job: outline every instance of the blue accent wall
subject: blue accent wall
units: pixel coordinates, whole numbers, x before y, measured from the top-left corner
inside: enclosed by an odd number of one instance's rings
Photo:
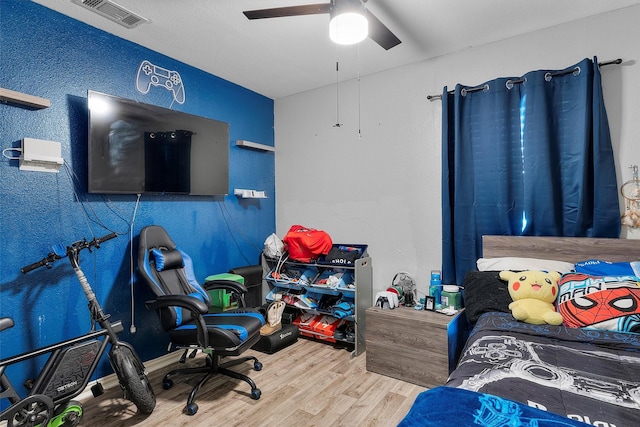
[[[17,326],[0,334],[0,359],[90,331],[91,326],[85,298],[67,259],[59,260],[49,269],[44,268],[22,275],[20,268],[45,257],[56,243],[69,244],[76,240],[101,236],[115,230],[120,236],[104,244],[98,251],[82,253],[81,265],[105,310],[113,320],[122,320],[125,329],[120,338],[133,344],[144,361],[164,355],[169,340],[160,328],[155,314],[146,310],[143,302],[152,296],[131,270],[137,259],[137,236],[143,225],[158,224],[164,226],[179,246],[193,258],[197,278],[202,282],[207,275],[225,272],[234,267],[257,264],[264,240],[275,228],[275,196],[274,153],[237,148],[234,141],[241,139],[274,145],[274,105],[273,100],[185,64],[99,30],[29,1],[0,0],[0,87],[52,100],[50,108],[36,110],[0,103],[0,144],[3,149],[20,147],[22,137],[60,141],[65,164],[58,173],[20,171],[18,160],[1,157],[0,165],[0,315],[13,317]],[[87,194],[87,93],[88,89],[227,122],[230,126],[230,183],[228,196],[142,196],[136,210],[136,196]],[[144,60],[179,73],[183,79],[186,97],[184,104],[174,103],[172,91],[152,86],[146,95],[136,90],[136,76],[139,64]],[[23,394],[22,381],[35,374],[44,361],[40,359],[9,368],[15,386]],[[233,188],[265,190],[268,199],[239,199],[233,195]],[[97,375],[101,377],[112,372],[104,360]],[[137,332],[130,335],[133,308]],[[18,152],[4,152],[17,158]]]

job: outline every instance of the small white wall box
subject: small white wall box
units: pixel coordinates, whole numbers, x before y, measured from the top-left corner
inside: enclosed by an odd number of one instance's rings
[[[22,139],[22,152],[19,158],[19,170],[37,171],[57,173],[63,163],[63,159],[61,156],[61,145],[59,142],[29,138]]]
[[[235,195],[241,198],[267,198],[266,193],[265,191],[252,190],[246,189],[234,189],[234,195]]]

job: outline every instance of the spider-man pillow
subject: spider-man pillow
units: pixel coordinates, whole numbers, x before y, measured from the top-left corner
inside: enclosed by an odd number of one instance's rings
[[[557,310],[562,315],[564,324],[569,327],[583,327],[616,331],[635,332],[640,333],[640,289],[639,278],[635,276],[593,276],[581,273],[569,273],[562,276],[559,282],[559,293],[557,301]]]

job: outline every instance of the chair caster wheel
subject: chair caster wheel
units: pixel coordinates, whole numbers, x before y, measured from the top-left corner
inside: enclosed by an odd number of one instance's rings
[[[260,362],[255,362],[254,365],[254,370],[257,371],[261,371],[263,367],[262,363]]]
[[[199,409],[197,404],[195,403],[190,404],[186,405],[183,411],[186,414],[190,416],[195,415]]]
[[[258,400],[261,396],[261,390],[257,388],[253,389],[252,388],[251,394],[251,398],[254,400]]]
[[[172,388],[174,384],[172,380],[170,379],[166,379],[164,380],[163,381],[162,386],[164,390],[168,390]]]

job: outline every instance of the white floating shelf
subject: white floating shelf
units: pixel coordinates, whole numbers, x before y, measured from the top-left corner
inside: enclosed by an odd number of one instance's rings
[[[275,152],[275,147],[262,144],[250,141],[244,140],[236,140],[236,145],[240,147],[245,148],[253,149],[262,151]]]
[[[0,101],[4,102],[17,104],[28,107],[33,108],[41,109],[50,107],[51,101],[48,99],[22,93],[4,88],[0,88]]]

